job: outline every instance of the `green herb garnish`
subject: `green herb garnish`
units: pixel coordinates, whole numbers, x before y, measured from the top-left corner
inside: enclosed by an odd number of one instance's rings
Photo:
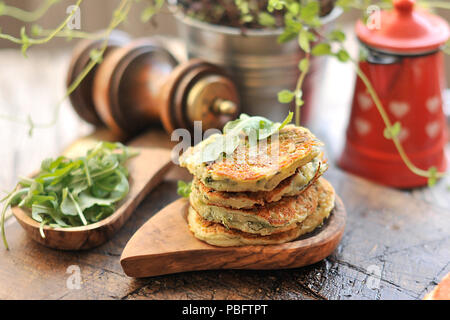
[[[100,142],[96,147],[88,151],[86,156],[73,159],[62,157],[55,159],[47,159],[42,162],[40,172],[35,178],[21,178],[16,189],[0,201],[5,202],[1,215],[1,228],[4,245],[8,249],[4,225],[6,212],[9,206],[17,206],[31,210],[31,217],[40,224],[40,235],[45,238],[44,226],[68,228],[85,225],[97,222],[111,215],[115,210],[115,204],[126,196],[129,191],[128,172],[124,165],[126,160],[137,154],[120,143]]]
[[[189,198],[190,192],[191,194],[191,189],[192,183],[190,182],[188,183],[184,181],[180,180],[179,180],[177,184],[177,194],[185,198]]]
[[[224,126],[222,135],[217,135],[212,139],[211,143],[207,144],[202,151],[201,160],[203,162],[209,162],[217,160],[222,154],[231,155],[239,145],[241,133],[249,137],[254,137],[256,141],[259,141],[267,138],[274,134],[292,121],[293,113],[290,111],[285,120],[281,123],[271,121],[266,118],[259,116],[255,116],[251,117],[246,114],[241,114],[239,118],[233,121],[230,121]]]

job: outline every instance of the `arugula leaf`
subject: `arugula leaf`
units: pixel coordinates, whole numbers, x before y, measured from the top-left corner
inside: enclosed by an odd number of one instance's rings
[[[191,188],[192,184],[191,182],[187,183],[185,181],[179,180],[177,183],[177,194],[185,198],[188,198],[191,192]]]
[[[231,146],[227,146],[227,154],[231,154],[237,147],[236,143],[239,144],[239,135],[242,131],[245,135],[249,136],[253,133],[256,133],[257,140],[261,140],[267,138],[283,128],[284,126],[292,121],[293,114],[291,111],[286,118],[281,124],[277,122],[275,123],[271,121],[264,117],[256,116],[251,117],[245,114],[241,114],[240,118],[231,122],[224,126],[223,132],[226,139],[231,141]]]
[[[264,117],[256,116],[252,117],[246,114],[241,114],[238,119],[228,122],[223,129],[223,134],[217,134],[211,135],[208,139],[203,141],[202,147],[196,152],[190,156],[188,161],[198,163],[210,162],[218,160],[222,156],[231,156],[241,142],[243,136],[249,137],[249,142],[252,144],[271,136],[281,129],[286,125],[292,121],[293,114],[291,111],[282,123],[273,122]]]
[[[60,206],[60,210],[64,215],[77,216],[78,212],[74,202],[69,195],[70,193],[68,188],[64,188],[62,194],[62,201]]]
[[[129,186],[128,181],[124,174],[119,171],[118,170],[115,174],[119,175],[120,179],[118,183],[114,187],[113,191],[108,194],[108,195],[103,197],[99,197],[95,196],[93,192],[88,190],[83,191],[78,197],[80,206],[83,211],[86,209],[91,207],[95,205],[105,206],[110,205],[117,202],[121,200],[128,194],[129,190]]]
[[[285,103],[291,103],[295,96],[295,93],[289,90],[283,90],[278,93],[278,98],[279,102],[284,104]]]

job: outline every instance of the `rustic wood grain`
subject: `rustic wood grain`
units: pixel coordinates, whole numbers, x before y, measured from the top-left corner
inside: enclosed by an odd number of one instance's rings
[[[331,165],[325,176],[333,185],[345,204],[347,211],[347,227],[341,242],[331,256],[311,266],[287,270],[252,271],[248,270],[199,271],[140,279],[129,278],[124,274],[119,262],[122,251],[131,236],[153,215],[178,198],[176,191],[176,179],[191,179],[186,171],[176,168],[167,175],[165,180],[146,197],[124,226],[106,243],[89,251],[75,252],[49,249],[30,239],[14,218],[9,221],[6,229],[11,251],[0,249],[0,299],[253,299],[420,299],[436,285],[450,270],[450,207],[448,181],[440,181],[436,187],[403,191],[384,187],[346,173],[333,166],[342,146],[353,86],[354,73],[351,67],[330,60],[328,64],[327,75],[313,111],[317,115],[310,125],[311,130],[327,143],[326,149]],[[41,121],[47,120],[55,103],[62,95],[69,56],[67,52],[41,52],[32,50],[26,60],[16,51],[0,51],[0,114],[13,114],[20,117],[29,114],[35,119]],[[28,174],[37,168],[42,159],[59,154],[76,138],[90,132],[93,128],[80,121],[67,103],[62,107],[57,125],[48,129],[36,130],[32,137],[28,137],[27,127],[3,121],[0,128],[0,165],[0,189],[7,190],[13,188],[18,175]],[[66,269],[73,264],[81,268],[81,289],[68,289],[67,282],[70,276]],[[155,137],[142,139],[147,145],[168,146],[173,145],[160,128]],[[374,269],[380,271],[379,285],[376,277],[372,273]]]
[[[324,259],[333,252],[341,239],[345,226],[346,215],[344,206],[341,200],[337,198],[335,207],[331,215],[319,230],[288,243],[267,246],[219,247],[210,245],[195,238],[187,226],[187,218],[189,203],[186,199],[180,199],[172,203],[156,214],[135,233],[127,244],[122,253],[120,262],[124,271],[128,276],[138,278],[191,271],[204,270],[233,269],[245,269],[256,270],[296,268],[313,264]]]

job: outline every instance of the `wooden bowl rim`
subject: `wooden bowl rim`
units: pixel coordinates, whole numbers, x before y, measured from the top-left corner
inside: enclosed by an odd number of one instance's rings
[[[119,210],[125,202],[129,200],[129,196],[131,192],[129,191],[127,195],[123,199],[116,203],[115,207],[115,211],[109,216],[99,221],[85,226],[69,227],[65,228],[61,227],[54,228],[46,225],[42,229],[49,232],[73,232],[88,231],[102,227],[111,224],[124,214],[124,210]],[[40,223],[34,220],[30,215],[30,211],[27,207],[26,209],[16,206],[10,208],[17,220],[19,220],[33,228],[40,229]],[[128,178],[129,186],[130,191],[133,186],[133,179],[130,174]],[[31,178],[37,175],[39,171],[37,171],[30,175]],[[145,152],[146,150],[142,148],[136,148],[141,152]]]

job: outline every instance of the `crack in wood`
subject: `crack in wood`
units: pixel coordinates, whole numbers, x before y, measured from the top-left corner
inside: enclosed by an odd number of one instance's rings
[[[369,277],[375,276],[374,275],[367,272],[367,271],[360,267],[345,261],[341,260],[329,259],[332,261],[337,264],[342,265],[361,273],[366,276]],[[394,287],[404,293],[413,298],[416,298],[415,293],[408,289],[404,288],[401,286],[389,280],[385,279],[382,278],[384,277],[380,277],[379,281],[390,285]],[[353,279],[356,280],[358,279]]]

